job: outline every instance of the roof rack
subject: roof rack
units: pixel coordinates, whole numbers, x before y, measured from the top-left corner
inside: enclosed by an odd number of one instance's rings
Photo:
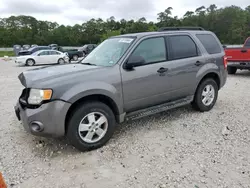
[[[185,30],[206,30],[204,28],[200,27],[163,27],[159,29],[158,28],[158,32],[166,31],[170,31]]]

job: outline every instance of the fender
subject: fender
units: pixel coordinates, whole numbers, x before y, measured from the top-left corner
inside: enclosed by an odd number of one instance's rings
[[[123,109],[123,105],[122,92],[120,91],[112,85],[104,82],[98,81],[95,81],[91,82],[85,82],[75,85],[64,93],[61,97],[61,99],[68,102],[72,104],[78,100],[84,97],[91,95],[104,95],[108,97],[114,101],[117,106],[119,113],[122,113]]]
[[[216,64],[212,63],[209,63],[200,68],[197,74],[196,75],[197,80],[196,85],[196,89],[198,86],[198,85],[200,82],[207,74],[212,73],[216,74],[220,80],[220,70],[218,66]]]

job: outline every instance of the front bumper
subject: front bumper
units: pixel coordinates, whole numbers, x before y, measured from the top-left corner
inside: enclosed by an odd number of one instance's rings
[[[15,63],[19,65],[25,65],[25,62],[24,62],[20,60],[15,60]]]
[[[25,107],[22,106],[19,101],[17,103],[15,107],[14,107],[17,118],[22,121],[23,126],[27,132],[37,136],[50,137],[60,137],[64,136],[65,132],[65,121],[66,115],[69,109],[71,104],[63,101],[57,100],[56,101],[52,101],[48,103],[42,104],[40,107],[33,109]],[[40,126],[41,129],[37,129],[37,126]]]

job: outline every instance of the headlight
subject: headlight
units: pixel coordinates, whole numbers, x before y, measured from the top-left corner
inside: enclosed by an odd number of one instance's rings
[[[52,90],[48,89],[44,90],[36,89],[30,89],[29,97],[28,99],[28,103],[34,105],[40,104],[41,102],[46,100],[50,100],[52,96]]]

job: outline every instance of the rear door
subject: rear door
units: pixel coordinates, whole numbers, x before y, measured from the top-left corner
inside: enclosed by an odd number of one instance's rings
[[[192,95],[194,94],[196,87],[197,80],[196,76],[200,68],[205,64],[205,60],[202,55],[200,50],[192,36],[188,34],[174,34],[172,35],[168,35],[167,38],[168,60],[167,67],[170,70],[167,72],[170,79],[171,87],[171,92],[173,93],[174,99],[176,99]]]
[[[50,51],[50,61],[49,59],[50,63],[52,63],[53,64],[58,62],[58,61],[61,56],[62,55],[58,52],[56,51]]]

